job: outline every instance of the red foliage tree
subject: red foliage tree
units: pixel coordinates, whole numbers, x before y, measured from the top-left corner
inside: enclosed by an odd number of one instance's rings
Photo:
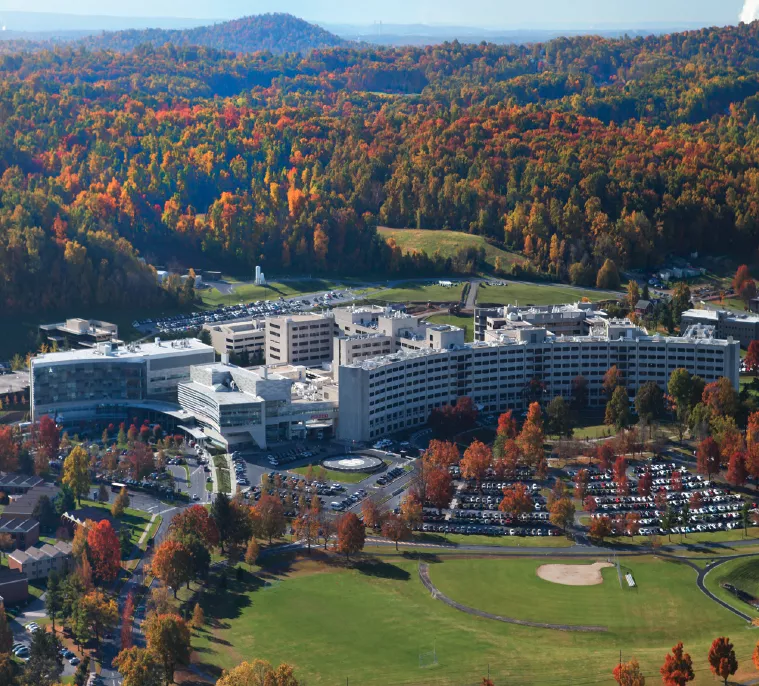
[[[581,501],[584,501],[587,494],[587,491],[589,479],[589,474],[587,470],[582,469],[577,472],[574,481],[574,496]]]
[[[453,493],[453,488],[452,477],[447,469],[439,468],[429,470],[425,473],[426,483],[425,492],[428,502],[435,507],[441,509],[447,507],[450,503]]]
[[[747,479],[746,458],[745,452],[741,451],[736,451],[730,456],[726,478],[727,481],[734,486],[741,486],[745,484]]]
[[[60,431],[55,422],[50,416],[44,415],[39,421],[36,431],[36,440],[37,448],[44,458],[48,461],[57,457],[60,444]]]
[[[508,409],[508,411],[500,415],[498,420],[497,433],[498,436],[502,436],[506,438],[513,439],[517,437],[517,423],[512,415],[512,411]]]
[[[121,560],[121,549],[118,537],[111,524],[108,520],[104,520],[90,527],[87,535],[88,555],[95,578],[100,581],[113,581],[119,573]]]
[[[702,396],[702,402],[711,409],[714,414],[729,417],[735,417],[738,412],[740,404],[738,395],[729,379],[723,377],[705,386]]]
[[[711,671],[718,677],[723,679],[725,685],[727,685],[727,679],[737,671],[738,664],[733,645],[727,637],[718,637],[713,642],[709,650],[708,659]]]
[[[608,470],[614,457],[614,449],[610,441],[606,441],[601,443],[597,443],[594,451],[594,455],[599,467],[603,471]]]
[[[17,470],[18,466],[18,444],[14,437],[12,428],[9,426],[0,426],[0,471],[13,472]]]
[[[651,470],[647,469],[641,476],[638,481],[638,494],[643,497],[647,497],[650,496],[653,482],[653,476]]]
[[[700,474],[705,474],[710,478],[719,471],[720,463],[720,448],[716,441],[709,435],[699,443],[696,453],[697,461],[697,469]]]
[[[493,460],[491,449],[485,444],[478,440],[474,440],[466,450],[460,464],[462,475],[468,479],[474,479],[477,483],[478,488]]]
[[[127,462],[130,476],[134,479],[139,480],[143,479],[155,470],[155,462],[153,450],[150,446],[143,442],[139,441],[134,444],[130,449],[127,455]]]
[[[678,470],[674,470],[671,475],[670,482],[670,487],[673,492],[681,492],[683,489],[682,473]]]
[[[133,631],[134,601],[133,592],[129,592],[123,606],[121,618],[121,649],[124,650],[134,646]]]
[[[755,375],[759,372],[759,340],[752,340],[749,345],[747,353],[744,361],[747,371]]]
[[[218,545],[219,541],[219,534],[217,526],[208,509],[200,505],[192,505],[175,515],[170,522],[169,531],[175,536],[180,539],[190,535],[197,537],[210,549]]]
[[[660,670],[665,686],[684,686],[687,682],[691,681],[695,678],[690,655],[684,652],[682,641],[672,648],[671,654],[667,654],[665,661]]]
[[[337,533],[337,542],[336,547],[337,551],[346,555],[346,559],[349,560],[351,555],[359,552],[363,549],[365,540],[365,532],[364,525],[354,513],[348,512],[339,519]]]
[[[510,486],[506,486],[503,490],[504,496],[499,506],[499,510],[505,512],[509,513],[516,517],[523,514],[528,514],[534,510],[534,503],[531,495],[525,485],[521,483],[518,483]]]
[[[627,470],[627,461],[624,456],[620,456],[615,460],[613,474],[614,481],[617,486],[619,492],[623,493],[627,491],[627,484],[628,480],[626,472]]]

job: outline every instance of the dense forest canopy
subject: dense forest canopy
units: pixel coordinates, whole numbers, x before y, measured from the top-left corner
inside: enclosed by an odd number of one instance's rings
[[[669,255],[701,250],[753,256],[759,242],[759,23],[666,36],[616,40],[584,36],[528,46],[446,44],[427,48],[381,49],[338,48],[286,54],[225,52],[205,47],[140,45],[131,52],[93,51],[78,47],[2,55],[0,65],[0,298],[6,309],[58,307],[82,297],[73,284],[84,279],[93,298],[120,305],[126,278],[149,280],[150,271],[136,256],[246,269],[260,263],[269,272],[355,274],[444,272],[451,263],[419,256],[404,257],[377,237],[375,226],[443,228],[475,233],[526,254],[537,269],[561,278],[583,279],[610,258],[621,268],[656,266]],[[39,274],[53,275],[57,288],[41,282]]]

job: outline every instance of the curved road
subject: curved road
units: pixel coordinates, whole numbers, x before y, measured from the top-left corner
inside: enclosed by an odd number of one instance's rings
[[[419,563],[419,576],[422,583],[431,593],[434,598],[459,611],[472,615],[501,622],[523,626],[569,632],[605,632],[609,630],[606,626],[583,625],[567,625],[543,623],[515,619],[494,614],[463,605],[451,599],[441,592],[432,582],[429,576],[429,566],[425,563]]]

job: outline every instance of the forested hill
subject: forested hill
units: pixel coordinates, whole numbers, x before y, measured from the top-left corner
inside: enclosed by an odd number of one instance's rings
[[[251,16],[227,22],[188,29],[171,30],[159,29],[127,30],[108,32],[86,38],[77,42],[90,48],[122,51],[129,51],[142,44],[160,46],[168,43],[177,46],[195,45],[241,53],[264,51],[275,53],[293,52],[306,53],[314,49],[335,47],[346,45],[347,41],[317,26],[288,14],[277,13]]]
[[[0,56],[0,311],[10,312],[93,303],[122,306],[138,292],[127,280],[142,256],[155,264],[177,259],[189,265],[247,269],[261,263],[267,273],[428,274],[478,269],[476,253],[449,261],[417,255],[406,257],[379,238],[375,226],[441,228],[475,234],[528,257],[533,269],[556,279],[593,284],[597,270],[609,259],[621,269],[658,267],[670,254],[709,253],[756,257],[759,238],[759,23],[639,39],[571,38],[527,46],[445,44],[427,48],[377,49],[346,47],[285,54],[225,52],[205,47],[143,44],[131,52],[83,50],[74,46]],[[149,283],[149,269],[143,268],[140,284]]]

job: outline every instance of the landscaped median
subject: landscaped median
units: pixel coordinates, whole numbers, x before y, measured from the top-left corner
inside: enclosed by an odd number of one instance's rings
[[[214,468],[216,481],[215,484],[217,492],[221,492],[229,494],[233,493],[231,479],[230,464],[229,457],[225,454],[213,455]]]

